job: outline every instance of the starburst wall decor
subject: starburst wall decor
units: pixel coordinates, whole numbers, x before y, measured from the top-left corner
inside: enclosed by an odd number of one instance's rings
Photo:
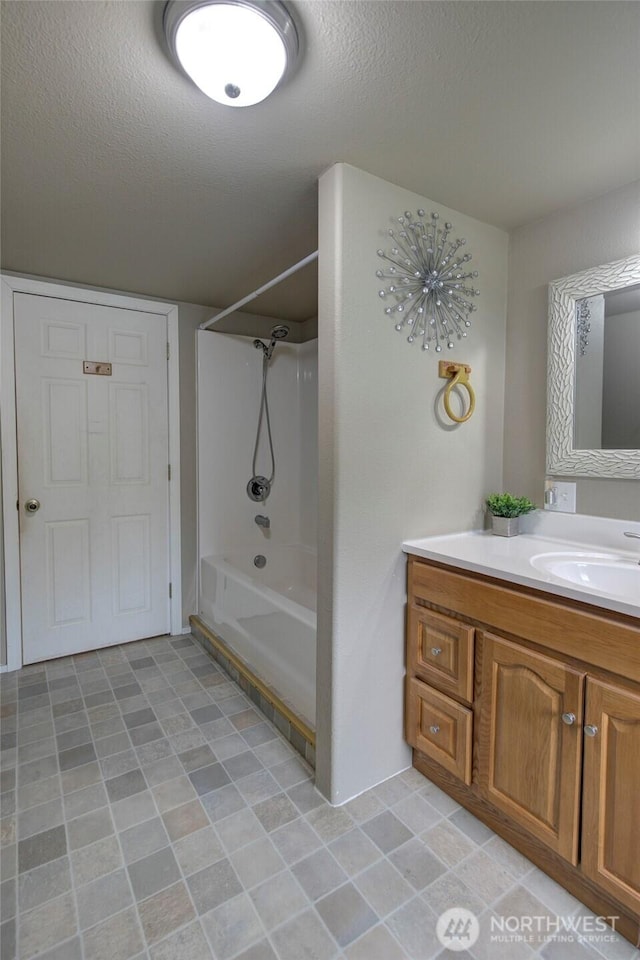
[[[422,338],[422,350],[427,351],[433,343],[436,352],[441,353],[444,342],[450,350],[454,345],[454,339],[465,339],[471,323],[468,315],[477,309],[470,299],[480,294],[470,283],[479,274],[467,270],[466,266],[472,258],[471,254],[461,252],[465,239],[450,239],[451,223],[439,224],[439,214],[431,213],[430,222],[424,222],[425,211],[419,208],[416,220],[409,210],[397,218],[398,228],[388,230],[391,246],[388,252],[382,249],[377,250],[377,255],[386,262],[385,268],[376,270],[376,277],[387,282],[387,286],[379,290],[380,299],[394,301],[385,307],[385,314],[396,319],[395,329],[400,332],[409,330],[407,338],[409,343]]]

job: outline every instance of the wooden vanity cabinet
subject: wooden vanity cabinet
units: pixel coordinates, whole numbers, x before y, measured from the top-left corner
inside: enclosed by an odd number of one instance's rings
[[[640,625],[636,619],[411,557],[408,565],[406,737],[414,749],[414,766],[599,914],[620,917],[615,928],[634,942],[640,941]]]

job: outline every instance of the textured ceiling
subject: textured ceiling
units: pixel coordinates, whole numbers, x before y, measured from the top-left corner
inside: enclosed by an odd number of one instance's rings
[[[2,4],[2,248],[3,268],[167,298],[224,306],[249,292],[317,247],[317,177],[334,162],[346,161],[484,221],[511,229],[640,177],[640,4],[635,2],[528,2],[313,0],[291,4],[304,33],[305,57],[291,81],[261,106],[231,110],[206,99],[169,61],[159,41],[163,3],[133,0],[9,0]],[[303,320],[316,312],[315,272],[312,268],[251,304],[252,311]]]

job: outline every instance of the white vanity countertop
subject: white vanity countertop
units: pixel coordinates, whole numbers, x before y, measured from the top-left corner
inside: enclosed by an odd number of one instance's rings
[[[501,579],[640,618],[640,594],[631,600],[594,590],[591,586],[564,581],[549,573],[535,568],[531,563],[532,559],[542,554],[586,552],[608,554],[615,552],[617,558],[632,562],[640,560],[640,549],[626,550],[627,543],[637,543],[640,548],[640,542],[622,540],[622,528],[637,531],[637,523],[613,522],[618,529],[612,532],[619,535],[624,545],[620,550],[612,545],[619,540],[617,536],[603,538],[597,543],[548,535],[548,529],[541,533],[525,533],[509,538],[497,536],[488,531],[474,531],[405,541],[401,547],[405,553]],[[604,546],[602,539],[609,541]]]

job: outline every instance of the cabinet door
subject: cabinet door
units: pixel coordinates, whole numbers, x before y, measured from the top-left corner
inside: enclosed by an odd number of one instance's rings
[[[587,683],[584,748],[584,790],[582,860],[584,873],[619,901],[636,913],[640,913],[640,697],[620,687],[591,679]]]
[[[478,745],[480,791],[485,798],[573,864],[577,864],[584,685],[584,674],[558,661],[486,632],[484,637],[481,708]]]

